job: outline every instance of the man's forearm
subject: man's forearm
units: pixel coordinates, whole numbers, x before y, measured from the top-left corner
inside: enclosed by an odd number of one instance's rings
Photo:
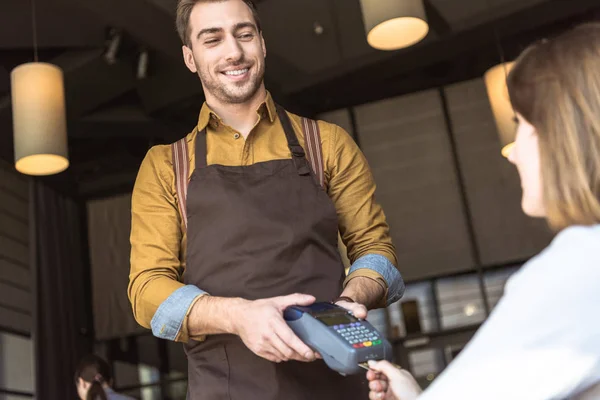
[[[385,288],[375,280],[365,277],[354,277],[347,284],[341,295],[349,297],[359,304],[363,304],[369,309],[377,307],[382,301],[382,299],[385,294]]]
[[[235,334],[235,322],[236,321],[235,310],[248,301],[240,298],[233,298],[215,297],[206,295],[199,298],[195,303],[190,311],[188,319],[188,330],[190,337],[215,334]]]
[[[236,322],[238,318],[238,311],[250,302],[241,298],[231,298],[215,297],[208,295],[200,297],[195,303],[190,311],[188,319],[188,332],[191,337],[216,334],[237,334],[237,329]],[[342,296],[346,296],[352,298],[355,302],[365,305],[368,309],[373,308],[380,304],[385,293],[385,288],[375,280],[364,277],[357,277],[350,280],[343,291]]]

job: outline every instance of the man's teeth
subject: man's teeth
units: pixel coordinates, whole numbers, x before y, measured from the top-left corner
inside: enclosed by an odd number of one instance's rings
[[[244,69],[231,71],[226,71],[225,74],[228,75],[235,76],[245,74],[247,71],[248,73],[248,68]]]

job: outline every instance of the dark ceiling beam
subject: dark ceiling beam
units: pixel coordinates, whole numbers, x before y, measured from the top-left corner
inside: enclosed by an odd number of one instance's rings
[[[490,38],[490,43],[472,49],[436,63],[423,66],[403,74],[389,77],[385,79],[364,79],[360,82],[354,82],[321,92],[308,91],[298,95],[301,100],[316,99],[320,98],[325,100],[315,105],[320,113],[343,108],[355,106],[388,98],[445,86],[477,78],[481,78],[487,69],[501,61],[500,56],[494,42]],[[557,21],[534,30],[503,38],[502,47],[507,59],[514,59],[528,45],[541,37],[547,37],[555,35],[579,23],[593,19],[587,12],[579,16],[564,20]]]
[[[431,3],[431,0],[424,0],[424,4],[425,10],[427,17],[431,30],[441,37],[446,35],[452,32],[452,28],[444,16],[440,12],[436,6]]]
[[[79,120],[81,122],[88,123],[125,122],[123,123],[136,122],[147,122],[152,120],[144,111],[141,107],[129,104],[131,105],[126,105],[107,107],[87,115]]]
[[[104,26],[95,19],[84,13],[74,14],[72,10],[54,0],[36,1],[36,22],[38,45],[40,49],[48,48],[87,47],[101,47],[105,38]],[[18,0],[5,0],[0,2],[0,50],[26,48],[31,49],[33,45],[31,1]]]
[[[14,163],[13,130],[12,119],[11,94],[7,93],[0,97],[0,158],[13,165]]]
[[[176,34],[173,19],[161,9],[147,0],[55,0],[73,7],[86,10],[92,13],[109,26],[123,30],[133,37],[141,45],[147,46],[177,59],[181,58],[181,44]]]
[[[174,140],[180,137],[182,133],[175,130],[160,120],[150,117],[145,113],[143,109],[133,106],[120,106],[109,109],[106,109],[89,115],[80,119],[73,124],[73,128],[70,134],[73,137],[81,139],[83,138],[122,139],[130,137],[154,138],[158,138],[169,141]]]
[[[52,63],[62,68],[64,73],[67,114],[69,121],[68,132],[72,129],[71,125],[76,119],[135,87],[135,79],[132,66],[124,60],[113,65],[108,65],[103,56],[103,50],[81,50],[67,52],[52,60]],[[10,92],[0,99],[0,131],[5,132],[0,138],[0,156],[10,162],[14,162],[12,131],[12,115]]]
[[[191,97],[199,96],[203,98],[203,93],[201,84],[197,75],[190,72],[183,63],[183,59],[175,61],[171,58],[166,58],[164,55],[152,53],[150,57],[149,66],[149,74],[146,78],[137,82],[137,90],[142,104],[147,113],[151,114],[170,105]]]
[[[94,110],[98,107],[135,88],[136,83],[132,61],[122,58],[110,66],[104,57],[104,49],[99,50],[77,51],[68,52],[51,61],[63,69],[65,76],[65,92],[68,103],[67,110],[69,120],[73,120]]]
[[[8,112],[7,109],[0,109],[0,132],[2,132],[0,135],[0,158],[8,163],[13,164],[14,162],[14,153],[12,135],[13,130],[12,123],[12,117],[10,114],[10,108],[8,108]]]
[[[6,92],[8,92],[10,87],[10,75],[8,71],[0,65],[0,94]]]
[[[303,97],[312,93],[314,98],[341,87],[349,87],[356,83],[371,82],[388,80],[394,77],[401,76],[428,65],[455,58],[474,49],[490,46],[495,46],[494,40],[495,30],[504,38],[528,31],[534,31],[548,24],[583,14],[598,7],[598,0],[549,0],[499,19],[493,23],[486,23],[467,30],[453,33],[421,45],[399,51],[383,61],[367,65],[361,68],[345,73],[337,75],[332,71],[303,80],[299,80],[285,87],[285,92],[291,96],[302,93]]]
[[[135,137],[147,139],[149,138],[172,139],[173,142],[181,136],[164,124],[159,120],[149,118],[147,121],[116,121],[94,122],[80,121],[75,124],[72,135],[73,137],[90,139],[99,138],[110,138],[118,140],[128,137]]]
[[[173,17],[158,6],[146,0],[55,0],[60,2],[89,10],[110,26],[122,29],[130,35],[142,45],[155,50],[169,57],[171,63],[175,63],[166,73],[159,72],[160,78],[140,83],[138,89],[142,99],[148,96],[149,100],[145,101],[145,107],[150,113],[164,106],[201,94],[202,89],[198,80],[196,85],[191,84],[189,73],[183,65],[181,42],[175,30]],[[301,74],[293,65],[277,55],[269,52],[266,63],[268,72],[265,78],[267,86],[280,97],[284,96],[277,78],[293,79]],[[293,99],[283,99],[288,103],[293,103]],[[162,95],[162,99],[157,98]]]
[[[137,174],[137,169],[119,173],[101,176],[96,179],[79,183],[79,196],[87,201],[127,194],[132,192]]]

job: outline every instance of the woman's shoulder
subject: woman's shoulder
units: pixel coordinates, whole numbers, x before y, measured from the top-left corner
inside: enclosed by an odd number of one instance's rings
[[[558,234],[547,248],[524,265],[520,271],[512,277],[507,285],[507,289],[514,286],[520,286],[520,283],[525,284],[535,281],[537,285],[559,285],[563,287],[569,283],[576,282],[580,284],[582,279],[599,279],[594,283],[600,287],[600,225],[592,226],[573,226],[565,229]]]
[[[581,264],[586,265],[594,263],[599,267],[598,261],[600,260],[600,225],[584,226],[577,225],[569,227],[558,233],[548,248],[539,255],[538,259],[544,263],[561,262],[567,262],[570,264]]]

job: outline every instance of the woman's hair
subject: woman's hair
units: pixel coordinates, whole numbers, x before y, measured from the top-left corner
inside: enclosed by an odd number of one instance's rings
[[[85,381],[92,384],[91,385],[86,397],[86,400],[107,400],[107,397],[102,386],[105,383],[110,384],[112,381],[112,375],[108,363],[101,358],[95,355],[88,355],[81,360],[77,368],[75,375],[76,384],[79,378],[81,378]]]
[[[550,40],[544,40],[531,46],[522,53],[508,77],[508,87],[511,101],[515,110],[534,126],[538,134],[543,199],[548,222],[553,229],[560,230],[572,225],[591,225],[600,223],[600,24],[588,23],[577,27]]]

